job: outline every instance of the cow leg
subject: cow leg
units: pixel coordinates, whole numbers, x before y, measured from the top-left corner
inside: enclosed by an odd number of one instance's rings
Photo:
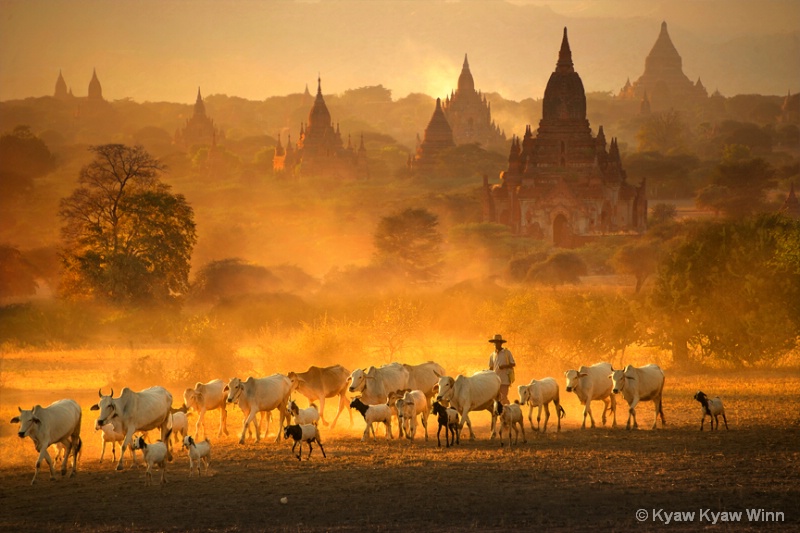
[[[130,426],[123,440],[121,447],[120,459],[115,469],[119,471],[123,470],[123,466],[124,454],[127,448],[132,445],[132,440],[135,429],[133,426]],[[131,466],[132,469],[135,465],[135,459]]]
[[[198,415],[198,419],[196,423],[195,436],[198,440],[200,437],[200,428],[202,427],[203,433],[202,431],[203,436],[206,436],[206,430],[205,426],[204,419],[206,412],[206,408],[201,408]]]
[[[227,427],[227,411],[224,403],[220,410],[220,428],[218,432],[218,436],[220,436],[224,433],[227,436],[229,433]]]
[[[392,433],[391,424],[391,420],[384,422],[385,428],[386,430],[387,440],[392,439],[394,438]],[[400,435],[397,437],[400,438]]]
[[[549,404],[550,403],[545,403],[544,406],[545,416],[544,423],[542,431],[544,433],[546,433],[548,422],[550,417]]]
[[[284,427],[284,422],[288,423],[288,418],[286,410],[282,408],[278,408],[279,414],[279,425],[275,440],[276,444],[280,441],[281,433],[281,428]],[[289,401],[285,401],[283,404],[284,406]]]
[[[617,424],[616,419],[616,399],[615,395],[611,394],[610,397],[610,408],[612,415],[612,428],[615,428]]]
[[[255,432],[255,438],[258,443],[259,439],[260,430],[255,410],[252,409],[247,412],[243,422],[242,432],[240,437],[239,444],[244,444],[245,440],[245,436],[249,425],[251,422],[254,423],[256,431]]]
[[[726,417],[725,413],[722,413],[723,420],[727,430],[729,429],[728,426]]]
[[[107,441],[105,439],[105,434],[101,435],[102,445],[101,455],[99,461],[100,462],[102,462],[106,448]],[[112,441],[112,452],[114,449],[114,444]],[[114,452],[114,460],[116,459],[115,454]]]
[[[328,427],[330,425],[328,421],[325,420],[324,411],[325,402],[325,398],[324,393],[323,393],[321,398],[318,399],[320,403],[319,410],[320,419],[324,427]],[[337,412],[337,416],[338,418],[338,414]],[[311,402],[310,398],[309,401]]]
[[[662,425],[662,430],[665,425],[666,425],[665,414],[664,416],[663,405],[663,396],[660,396],[658,400],[658,409],[661,417]]]
[[[464,407],[462,414],[462,420],[460,428],[462,431],[465,424],[467,425],[470,435],[470,440],[474,440],[475,436],[471,426],[471,422],[468,415],[469,411],[468,407]],[[494,423],[492,429],[492,438],[494,438]]]
[[[424,412],[421,416],[421,420],[424,430],[425,437],[425,441],[429,440],[428,439],[428,423],[427,425],[428,414]]]
[[[636,414],[635,409],[639,402],[639,398],[636,394],[629,405],[629,416],[627,425],[626,429],[630,429],[630,424],[631,416],[633,419],[633,429],[638,429],[638,424],[636,418]]]
[[[592,414],[591,407],[591,401],[587,399],[584,408],[584,417],[583,422],[582,429],[585,429],[586,425],[586,418],[588,414],[590,422],[590,427],[593,428],[595,427],[595,422]]]
[[[524,424],[525,423],[521,422],[519,424],[522,434],[523,438],[523,443],[527,443],[527,439],[525,433]],[[546,423],[545,426],[546,428]]]
[[[48,451],[49,444],[43,444],[38,458],[36,464],[34,476],[32,480],[31,485],[33,485],[36,479],[40,466],[41,462],[44,460],[48,464],[50,472],[50,481],[55,480],[55,472],[52,459]]]

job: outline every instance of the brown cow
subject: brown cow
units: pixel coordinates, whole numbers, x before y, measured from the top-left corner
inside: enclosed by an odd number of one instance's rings
[[[325,399],[339,396],[339,406],[331,427],[334,427],[343,408],[347,411],[350,417],[350,425],[352,425],[352,412],[347,408],[349,401],[346,395],[347,387],[347,380],[350,374],[349,370],[339,365],[327,367],[318,367],[313,365],[304,373],[289,372],[288,377],[292,383],[292,390],[296,390],[308,398],[310,402],[319,400],[320,406],[319,410],[321,419],[324,425],[329,425],[324,416]]]

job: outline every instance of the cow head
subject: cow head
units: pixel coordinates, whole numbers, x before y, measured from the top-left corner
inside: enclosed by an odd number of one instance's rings
[[[360,368],[353,371],[348,379],[350,380],[349,392],[354,393],[359,392],[363,392],[366,385],[367,375],[366,371]]]
[[[579,387],[581,378],[587,375],[583,370],[583,368],[580,370],[576,370],[572,369],[565,372],[566,382],[566,392],[571,392]]]
[[[238,402],[240,396],[244,389],[244,385],[239,378],[232,378],[226,388],[228,391],[228,393],[226,401],[229,403],[234,403]]]
[[[21,438],[28,436],[34,437],[38,431],[38,427],[41,422],[36,414],[41,408],[38,404],[30,410],[24,410],[19,407],[18,408],[20,414],[9,421],[12,423],[19,423],[18,436]]]
[[[185,406],[192,407],[198,410],[197,395],[195,389],[186,388],[183,394],[184,402]]]
[[[626,383],[626,378],[628,377],[623,370],[614,370],[609,377],[611,378],[613,386],[612,387],[612,393],[617,394],[624,390]]]
[[[101,400],[96,404],[91,406],[90,410],[96,410],[100,411],[95,425],[95,429],[99,429],[113,420],[117,415],[117,409],[115,400],[113,397],[113,389],[112,387],[110,395],[106,396],[102,395],[101,389],[98,390],[98,394]]]
[[[529,385],[519,385],[518,388],[519,398],[519,402],[524,405],[528,403],[528,402],[531,397]]]
[[[437,385],[438,391],[436,398],[438,402],[444,400],[449,401],[452,399],[454,392],[454,378],[447,376],[441,376],[438,381]]]

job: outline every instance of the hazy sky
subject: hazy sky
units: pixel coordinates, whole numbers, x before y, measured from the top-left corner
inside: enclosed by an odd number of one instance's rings
[[[419,0],[325,0],[321,1],[183,0],[92,1],[88,0],[0,0],[0,100],[52,95],[59,69],[76,96],[85,96],[92,71],[96,67],[106,99],[132,98],[137,101],[193,102],[198,85],[205,94],[225,94],[255,100],[302,91],[307,83],[313,92],[318,71],[326,93],[338,93],[350,88],[381,84],[392,90],[395,99],[415,91],[442,97],[455,86],[464,54],[468,52],[477,88],[518,100],[527,97],[539,98],[556,61],[563,26],[569,26],[575,64],[588,90],[617,91],[628,77],[635,80],[643,71],[645,57],[656,40],[662,19],[668,22],[672,39],[683,58],[684,72],[693,80],[701,77],[710,91],[718,87],[725,96],[743,92],[778,94],[800,91],[800,44],[800,0],[564,0],[538,1],[467,0],[455,1]],[[793,69],[772,51],[777,44],[795,65]],[[745,53],[744,68],[736,68],[739,53]]]

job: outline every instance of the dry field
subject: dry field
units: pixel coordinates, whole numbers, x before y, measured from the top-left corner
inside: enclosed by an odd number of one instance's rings
[[[99,463],[100,441],[89,406],[97,400],[97,384],[108,384],[114,362],[89,353],[41,352],[5,355],[0,385],[0,531],[280,531],[535,530],[589,530],[634,531],[711,529],[725,531],[799,530],[800,526],[800,424],[800,374],[796,371],[717,372],[705,375],[666,373],[665,406],[668,428],[651,431],[653,405],[642,405],[637,411],[642,430],[624,431],[625,407],[618,408],[620,427],[580,431],[579,407],[573,395],[561,394],[567,413],[561,434],[526,432],[528,443],[501,448],[498,441],[489,439],[489,417],[485,412],[473,415],[478,438],[450,449],[436,447],[435,420],[431,419],[430,439],[359,441],[365,424],[356,412],[351,427],[345,413],[334,430],[322,428],[327,459],[315,448],[310,461],[297,462],[285,441],[275,444],[275,421],[266,440],[237,444],[242,415],[237,407],[229,408],[229,435],[217,439],[218,415],[207,418],[214,448],[209,477],[188,477],[188,459],[181,451],[167,469],[168,485],[145,487],[143,467],[116,472],[110,460]],[[30,439],[20,440],[8,420],[16,414],[17,405],[45,404],[69,396],[82,404],[84,447],[77,477],[50,480],[44,469],[35,486],[30,485],[36,454]],[[699,406],[691,397],[699,388],[725,399],[730,431],[699,432]],[[778,511],[777,522],[750,521],[746,510]],[[669,512],[694,512],[693,521],[676,523]],[[739,522],[722,524],[720,512],[743,513]],[[636,520],[640,508],[648,512],[645,521]],[[332,418],[335,409],[330,404],[326,412]],[[532,377],[520,371],[517,379]]]

